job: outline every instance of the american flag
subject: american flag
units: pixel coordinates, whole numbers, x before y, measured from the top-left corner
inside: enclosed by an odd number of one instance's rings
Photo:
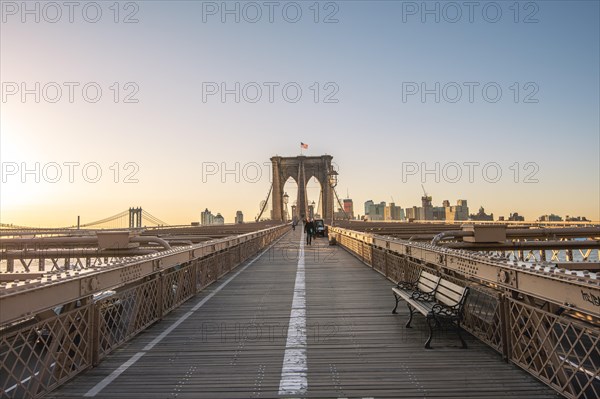
[[[302,142],[301,143],[301,148],[304,149],[308,149],[308,144],[306,144]]]

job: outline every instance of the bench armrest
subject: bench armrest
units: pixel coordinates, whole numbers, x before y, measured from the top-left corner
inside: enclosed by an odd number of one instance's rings
[[[431,312],[435,315],[446,317],[462,318],[462,309],[463,307],[461,302],[453,306],[449,306],[438,303],[436,303],[432,308]]]
[[[434,299],[435,291],[429,292],[425,292],[417,290],[415,290],[411,295],[411,299],[419,301],[425,301],[430,302],[434,301]]]

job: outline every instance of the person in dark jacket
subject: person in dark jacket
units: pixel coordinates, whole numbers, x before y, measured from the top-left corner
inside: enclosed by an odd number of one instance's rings
[[[311,218],[305,225],[304,228],[305,233],[306,231],[306,244],[308,245],[312,245],[312,236],[314,235],[315,231],[315,226],[314,222]]]

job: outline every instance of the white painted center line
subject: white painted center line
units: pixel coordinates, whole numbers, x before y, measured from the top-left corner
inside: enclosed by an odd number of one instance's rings
[[[286,347],[283,363],[279,388],[279,395],[293,396],[303,396],[306,392],[308,388],[307,373],[307,349],[306,326],[306,300],[304,246],[303,236],[301,233],[300,238],[300,245],[292,306],[287,336]]]
[[[281,239],[277,239],[274,243],[270,245],[261,253],[256,257],[250,261],[243,267],[229,278],[192,308],[191,311],[187,312],[174,322],[139,352],[134,355],[111,373],[87,392],[83,397],[94,397],[117,378],[144,355],[173,331],[178,326],[196,311],[200,308],[227,285],[242,272],[256,261],[274,245]]]

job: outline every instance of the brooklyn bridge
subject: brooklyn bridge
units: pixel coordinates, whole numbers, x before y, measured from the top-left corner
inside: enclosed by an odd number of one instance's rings
[[[387,223],[354,221],[335,217],[337,172],[332,166],[332,156],[272,157],[273,179],[254,222],[213,226],[171,225],[136,205],[104,219],[60,228],[1,226],[0,321],[0,393],[5,398],[123,398],[378,397],[536,397],[599,398],[600,390],[600,225],[594,222],[532,223],[494,222],[435,223],[424,221]],[[313,177],[320,182],[320,210],[327,232],[306,247],[302,223],[294,229],[286,208],[284,185],[291,177],[297,184],[296,214],[301,221],[308,215],[307,182]]]

